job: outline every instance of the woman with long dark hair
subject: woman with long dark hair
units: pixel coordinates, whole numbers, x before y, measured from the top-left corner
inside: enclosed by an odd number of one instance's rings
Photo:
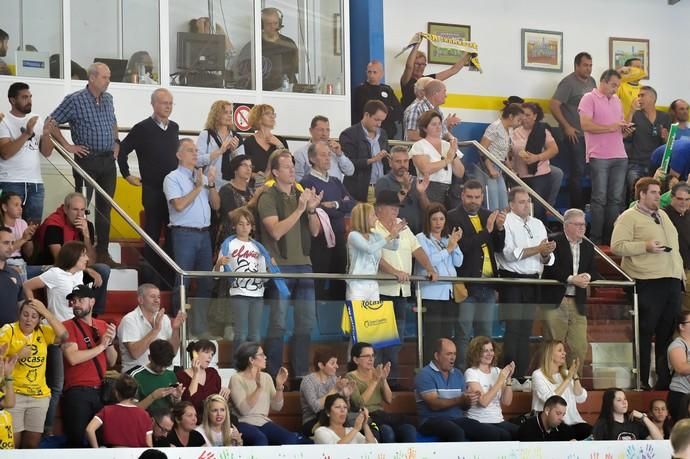
[[[456,269],[462,265],[463,256],[458,244],[462,236],[462,228],[449,228],[447,224],[447,211],[443,204],[432,202],[426,210],[423,226],[424,231],[416,235],[417,240],[440,276],[456,277],[457,273]],[[423,317],[424,357],[424,363],[432,360],[436,341],[441,338],[452,336],[452,324],[453,318],[457,313],[457,304],[452,302],[453,286],[452,282],[421,282],[421,292],[426,312]],[[424,277],[428,277],[428,273],[418,262],[415,267],[415,274]]]
[[[544,198],[550,205],[554,205],[560,188],[563,176],[562,170],[550,164],[550,160],[558,154],[558,147],[546,124],[542,122],[544,114],[540,106],[534,103],[522,103],[523,115],[521,126],[513,130],[511,134],[512,148],[512,162],[513,168],[519,177],[538,194]],[[545,214],[545,210],[541,204],[536,203],[534,209],[534,217],[542,219]]]
[[[663,434],[665,440],[669,438],[672,425],[672,421],[670,417],[666,401],[662,399],[655,399],[650,402],[648,413],[649,417]]]
[[[659,440],[663,440],[663,435],[647,414],[634,410],[628,413],[628,403],[626,397],[625,392],[617,388],[605,390],[602,400],[602,404],[599,417],[593,428],[592,433],[595,440],[643,440],[648,439]]]

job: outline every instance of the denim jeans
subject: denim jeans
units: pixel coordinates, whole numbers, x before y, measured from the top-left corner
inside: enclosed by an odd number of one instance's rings
[[[547,201],[551,206],[555,205],[557,197],[561,187],[563,176],[563,171],[559,168],[551,165],[551,171],[547,174],[533,177],[523,178],[523,181],[535,191],[539,195]],[[539,203],[534,200],[534,218],[542,219],[545,217],[546,209]]]
[[[97,263],[89,266],[90,268],[97,272],[102,278],[102,285],[94,289],[95,296],[95,302],[93,310],[94,315],[98,315],[104,313],[106,309],[107,289],[111,269],[107,264]]]
[[[626,196],[631,200],[635,200],[634,186],[639,178],[647,176],[649,171],[647,166],[642,164],[633,163],[629,162],[628,164],[626,176]]]
[[[264,347],[268,360],[268,370],[271,375],[275,375],[283,363],[283,357],[284,339],[287,334],[286,325],[287,310],[291,303],[294,308],[294,329],[292,339],[291,363],[294,376],[299,377],[307,375],[309,371],[309,354],[311,339],[311,332],[316,320],[316,312],[314,280],[306,276],[298,279],[286,279],[287,288],[290,292],[290,298],[280,298],[276,288],[272,286],[267,294],[271,300],[268,329]],[[312,274],[312,268],[308,265],[280,265],[280,271],[286,273],[297,273]]]
[[[208,231],[200,231],[184,228],[171,228],[171,235],[175,260],[184,271],[209,271],[213,268],[211,241]],[[212,278],[195,278],[196,284],[195,297],[199,298],[192,307],[190,317],[190,328],[193,335],[202,335],[208,331],[208,312],[209,300],[212,290]],[[180,280],[177,276],[173,296],[173,316],[180,308],[180,298],[179,294]],[[190,281],[187,277],[184,282],[185,291],[189,299],[189,287]]]
[[[276,446],[288,444],[313,444],[313,441],[299,433],[292,432],[288,430],[276,423],[270,421],[258,428],[262,434],[266,437],[268,444]]]
[[[115,195],[117,173],[114,156],[112,152],[100,154],[92,153],[82,158],[75,158],[75,162],[97,182],[110,197]],[[95,209],[96,213],[95,217],[96,249],[99,254],[107,254],[110,237],[110,222],[111,206],[109,202],[98,193],[95,199]],[[94,190],[89,186],[84,184],[82,178],[75,173],[75,190],[82,193],[82,185],[86,186],[86,194],[88,203],[90,203]]]
[[[259,342],[261,338],[261,322],[264,305],[264,297],[238,296],[230,296],[230,304],[232,308],[232,315],[234,338],[234,342],[233,349],[237,349],[239,345],[246,341],[250,341]]]
[[[489,210],[506,209],[508,206],[508,195],[505,180],[502,173],[494,179],[487,175],[486,184],[486,206]]]
[[[424,435],[439,437],[442,442],[484,441],[506,441],[510,440],[507,431],[495,425],[482,423],[478,421],[464,417],[456,418],[436,417],[427,419],[419,428],[419,432]]]
[[[44,200],[45,194],[44,185],[40,183],[10,182],[0,182],[0,190],[3,192],[12,192],[16,193],[21,197],[23,209],[22,218],[28,222],[33,222],[40,223],[42,219]]]
[[[465,357],[470,339],[475,336],[484,336],[491,337],[492,333],[493,324],[495,320],[497,307],[496,302],[496,291],[483,285],[479,285],[470,286],[470,294],[466,300],[459,304],[458,324],[459,326],[455,334],[455,341],[457,352],[456,366],[465,371]]]
[[[592,184],[591,205],[591,240],[596,244],[608,243],[610,238],[614,222],[622,210],[625,196],[625,184],[628,160],[627,158],[609,159],[601,159],[591,158],[590,163],[590,171]]]

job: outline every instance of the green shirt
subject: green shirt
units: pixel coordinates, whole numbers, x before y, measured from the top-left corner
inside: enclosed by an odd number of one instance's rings
[[[355,387],[351,395],[352,404],[357,408],[361,408],[365,407],[371,413],[383,410],[383,387],[379,380],[377,387],[378,390],[374,390],[368,402],[364,403],[362,399],[362,394],[368,389],[368,383],[358,378],[354,371],[346,374],[346,377],[354,381],[355,383]]]
[[[285,246],[287,253],[285,257],[281,256],[277,241],[271,237],[267,230],[261,230],[261,241],[275,260],[277,265],[311,265],[311,261],[309,256],[305,255],[302,240],[302,233],[303,227],[299,219],[283,237]],[[275,216],[282,220],[279,214],[279,206],[284,206],[284,211],[288,216],[298,208],[298,198],[294,186],[289,195],[282,192],[274,193],[264,192],[261,196],[258,203],[258,212],[260,221],[268,217]],[[276,196],[283,200],[282,204],[276,202]]]
[[[131,375],[137,382],[139,386],[137,394],[137,398],[140,402],[155,390],[162,387],[168,387],[172,384],[178,384],[176,376],[172,371],[166,370],[159,374],[152,372],[147,366],[143,366],[132,371]],[[152,412],[161,409],[170,409],[172,406],[172,400],[168,397],[164,397],[153,402],[146,410]]]

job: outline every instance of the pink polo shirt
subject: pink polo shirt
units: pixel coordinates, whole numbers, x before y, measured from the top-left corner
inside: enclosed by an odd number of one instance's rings
[[[578,109],[579,113],[589,116],[595,124],[602,125],[608,125],[622,121],[624,118],[622,105],[620,99],[615,95],[607,97],[596,88],[582,97]],[[587,163],[591,158],[602,159],[610,159],[627,158],[623,142],[623,135],[621,129],[614,132],[593,134],[585,131],[586,153]]]

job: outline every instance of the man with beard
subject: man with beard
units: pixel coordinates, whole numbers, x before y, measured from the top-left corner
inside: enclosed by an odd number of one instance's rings
[[[422,231],[421,217],[429,204],[426,192],[429,182],[429,177],[418,178],[409,174],[409,152],[407,147],[398,145],[391,149],[389,161],[390,171],[376,182],[375,189],[376,195],[385,190],[391,190],[397,193],[400,203],[399,217],[406,220],[411,231],[416,234]]]
[[[92,312],[95,301],[93,290],[86,285],[78,285],[67,297],[75,318],[62,322],[70,336],[62,346],[65,364],[64,373],[64,389],[62,399],[62,412],[64,429],[67,440],[67,447],[74,448],[84,447],[84,432],[87,425],[96,413],[102,408],[101,389],[106,369],[116,363],[117,353],[113,345],[116,334],[116,326],[92,317]]]
[[[461,204],[448,212],[448,227],[453,228],[461,228],[463,236],[459,242],[459,247],[464,256],[463,264],[457,271],[459,277],[489,278],[498,276],[498,270],[495,260],[495,253],[503,250],[505,239],[504,225],[506,214],[502,211],[490,211],[481,207],[484,197],[482,184],[476,180],[468,180],[464,185],[461,195]],[[465,355],[470,339],[474,336],[491,336],[494,317],[495,316],[497,292],[490,284],[474,283],[467,286],[468,296],[459,306],[458,330],[456,332],[456,344],[461,356]],[[464,358],[459,361],[459,368],[464,368]]]
[[[21,82],[16,82],[9,87],[8,94],[11,110],[0,123],[0,191],[5,192],[15,192],[21,197],[23,208],[23,217],[26,221],[39,223],[42,217],[44,198],[44,188],[41,170],[39,153],[46,157],[50,156],[52,152],[52,144],[48,135],[53,124],[49,116],[44,123],[37,114],[32,113],[32,95],[28,84]]]
[[[671,117],[671,121],[674,123],[678,123],[677,138],[684,137],[690,137],[690,126],[688,123],[690,106],[684,99],[675,99],[670,105],[668,111]]]

